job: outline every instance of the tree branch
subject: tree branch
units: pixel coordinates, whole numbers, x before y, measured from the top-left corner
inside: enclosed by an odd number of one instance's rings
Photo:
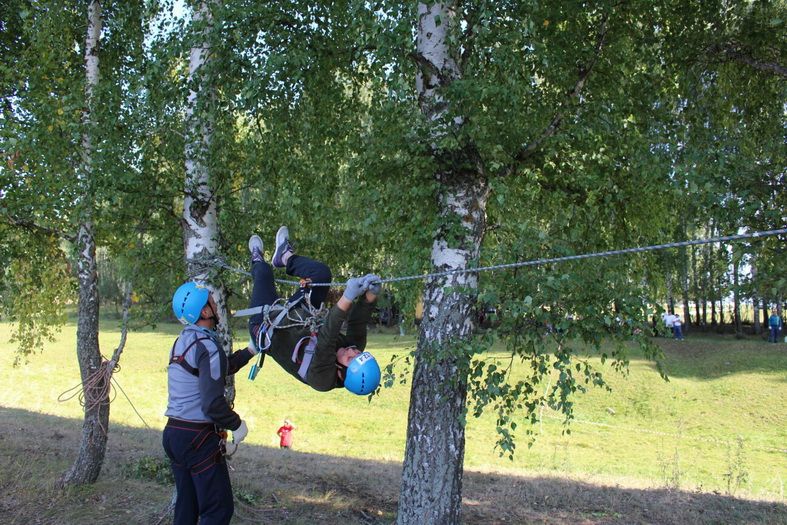
[[[16,217],[3,213],[2,220],[7,225],[25,229],[36,233],[49,235],[68,240],[72,242],[76,242],[76,235],[70,234],[51,228],[40,225],[32,221],[20,219]]]
[[[754,58],[751,53],[740,45],[734,42],[729,42],[725,44],[718,44],[710,47],[709,53],[720,55],[729,61],[733,61],[745,64],[757,70],[787,78],[787,67],[777,62],[768,62]]]
[[[513,162],[506,168],[504,175],[511,175],[521,163],[536,153],[547,139],[556,134],[565,116],[566,109],[570,102],[579,97],[602,53],[608,31],[609,14],[607,13],[602,18],[597,36],[593,55],[589,63],[585,66],[580,66],[577,80],[571,90],[567,92],[563,101],[553,117],[540,136],[530,143],[522,147],[515,156]]]
[[[411,52],[407,55],[422,69],[425,74],[424,76],[434,75],[438,78],[441,86],[445,86],[449,84],[449,80],[445,77],[437,66],[420,53],[416,52]]]

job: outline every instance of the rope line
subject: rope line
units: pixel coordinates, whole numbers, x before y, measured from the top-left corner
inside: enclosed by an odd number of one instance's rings
[[[541,258],[532,260],[473,268],[463,268],[423,274],[380,279],[380,284],[396,283],[414,280],[429,279],[464,273],[476,273],[550,264],[593,258],[607,257],[616,255],[656,251],[666,249],[725,242],[733,242],[751,238],[756,239],[777,235],[787,234],[787,228],[770,230],[700,239],[621,249],[550,258]],[[251,277],[251,273],[231,266],[219,256],[213,256],[202,260],[206,263],[243,275]],[[345,286],[345,282],[310,283],[310,286],[317,286],[340,287]],[[280,279],[274,281],[285,284],[299,285],[299,281]]]

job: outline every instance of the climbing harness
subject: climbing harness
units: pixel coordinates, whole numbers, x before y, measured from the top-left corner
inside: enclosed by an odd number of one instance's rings
[[[191,366],[185,359],[187,353],[192,347],[201,341],[213,339],[207,336],[205,337],[199,337],[189,344],[181,354],[177,356],[174,355],[175,350],[179,337],[175,341],[171,350],[169,363],[179,365],[192,375],[199,377],[199,370]]]
[[[264,362],[265,355],[270,347],[275,330],[296,327],[305,327],[309,329],[310,335],[301,339],[295,346],[292,358],[297,364],[297,356],[304,341],[308,340],[304,352],[304,356],[299,371],[300,378],[305,379],[308,367],[316,350],[317,340],[317,334],[327,315],[328,311],[323,305],[316,309],[311,303],[311,280],[302,278],[299,283],[302,293],[294,299],[290,301],[278,299],[271,304],[239,311],[234,314],[235,317],[263,314],[263,320],[258,329],[256,336],[252,341],[258,353],[257,362],[251,366],[248,376],[248,380],[255,380]]]

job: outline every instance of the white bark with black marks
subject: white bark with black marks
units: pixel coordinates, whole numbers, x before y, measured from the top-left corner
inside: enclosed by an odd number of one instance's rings
[[[475,327],[473,319],[478,282],[477,273],[459,273],[428,280],[424,294],[424,316],[421,324],[411,393],[406,446],[397,520],[399,524],[451,524],[460,522],[465,441],[464,419],[467,390],[467,356],[459,343],[472,337]],[[485,213],[489,191],[487,180],[477,169],[446,162],[435,148],[436,160],[441,167],[435,175],[440,182],[439,208],[441,228],[434,238],[431,258],[432,272],[466,269],[478,261],[485,225]],[[446,119],[447,104],[440,91],[461,76],[449,36],[455,22],[456,6],[451,2],[430,5],[418,4],[417,58],[419,65],[417,85],[422,114],[432,123],[432,143],[434,149],[442,136],[462,125],[463,118]],[[449,154],[469,157],[464,150]]]
[[[190,87],[186,112],[187,138],[185,148],[185,174],[184,207],[182,223],[185,259],[190,275],[198,279],[205,279],[209,277],[202,269],[204,258],[218,254],[220,233],[218,221],[218,204],[211,178],[209,158],[213,133],[213,121],[211,115],[215,90],[211,82],[211,52],[209,42],[214,27],[210,7],[218,2],[201,2],[193,16],[194,23],[201,26],[201,38],[190,51],[188,83]],[[229,354],[232,344],[225,290],[220,283],[210,282],[217,305],[217,332],[224,342],[224,348]],[[230,376],[227,383],[227,397],[231,404],[234,397],[234,383]]]
[[[100,1],[92,0],[88,7],[88,24],[85,42],[86,98],[82,119],[85,129],[82,136],[82,164],[79,176],[85,198],[80,204],[81,221],[77,237],[77,266],[79,289],[77,340],[77,353],[83,387],[91,377],[100,370],[102,362],[98,339],[99,323],[99,301],[96,259],[96,245],[92,223],[91,180],[93,169],[93,150],[91,137],[93,118],[91,114],[94,103],[93,95],[99,80],[99,45],[102,28],[102,9]],[[109,399],[104,388],[85,388],[85,409],[81,442],[77,459],[61,480],[61,485],[76,485],[96,482],[105,458],[109,414]],[[98,392],[102,393],[100,399],[95,399]]]

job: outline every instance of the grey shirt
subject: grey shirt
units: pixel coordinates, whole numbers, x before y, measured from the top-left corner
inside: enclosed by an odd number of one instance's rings
[[[165,416],[188,421],[213,423],[222,428],[234,430],[240,426],[241,418],[231,409],[224,396],[226,376],[235,372],[249,361],[253,354],[247,349],[235,352],[228,358],[219,343],[216,332],[194,325],[188,325],[182,331],[172,349],[172,357],[182,356],[187,367],[171,361],[167,369],[168,377],[168,404]],[[188,368],[199,373],[194,375]]]

